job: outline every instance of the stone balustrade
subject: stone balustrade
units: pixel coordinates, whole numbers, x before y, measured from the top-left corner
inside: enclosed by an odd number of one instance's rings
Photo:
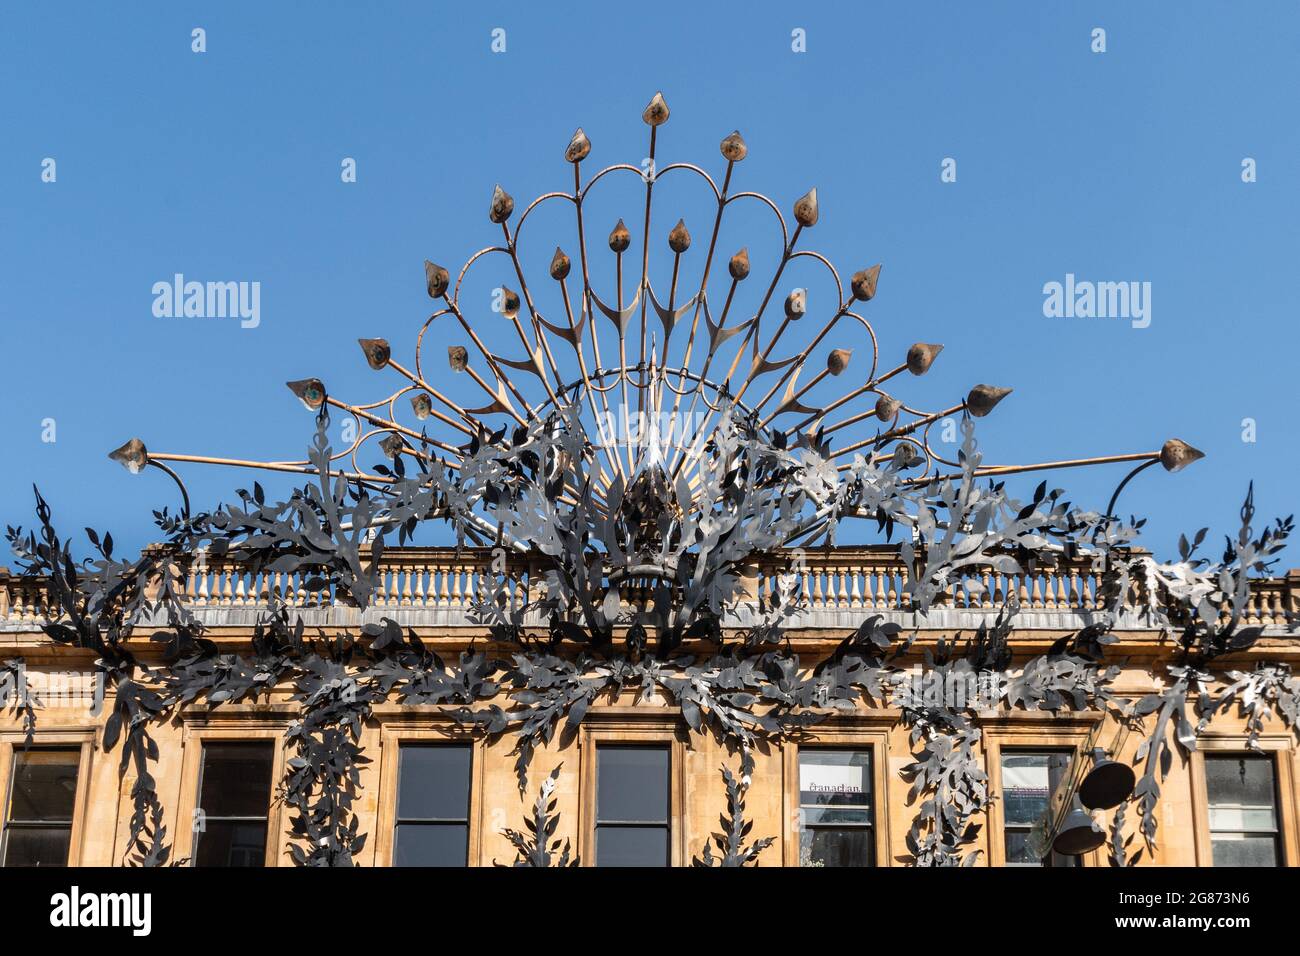
[[[750,570],[743,582],[751,613],[768,605],[782,574],[793,574],[802,595],[806,623],[840,623],[861,612],[910,612],[906,587],[911,571],[893,547],[839,547],[805,552],[796,564],[786,552],[775,552]],[[386,550],[380,561],[380,581],[372,607],[381,614],[408,609],[440,610],[439,623],[465,623],[464,614],[501,575],[488,549],[407,548]],[[977,567],[952,582],[931,611],[992,612],[1010,598],[1023,613],[1054,612],[1085,618],[1099,609],[1100,576],[1084,563],[1066,563],[1031,574],[1007,574]],[[254,573],[238,563],[209,559],[195,561],[185,575],[184,590],[193,609],[247,609],[254,612],[271,606],[273,596],[293,608],[325,610],[353,606],[352,600],[308,574]],[[1283,577],[1252,580],[1246,624],[1285,628],[1300,621],[1300,569]],[[38,626],[44,618],[47,601],[44,580],[18,576],[0,568],[0,625],[12,630]],[[526,556],[510,555],[508,571],[519,583],[513,598],[523,604],[539,580]],[[647,581],[632,578],[619,583],[624,608],[645,609],[650,593]]]

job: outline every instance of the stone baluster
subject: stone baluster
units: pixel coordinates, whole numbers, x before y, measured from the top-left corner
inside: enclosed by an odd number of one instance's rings
[[[435,568],[431,569],[430,588],[432,592],[433,582],[432,574],[436,571],[438,580],[436,602],[438,607],[449,607],[452,603],[452,590],[449,578],[455,572],[450,563],[440,563]],[[536,587],[530,574],[529,589]]]

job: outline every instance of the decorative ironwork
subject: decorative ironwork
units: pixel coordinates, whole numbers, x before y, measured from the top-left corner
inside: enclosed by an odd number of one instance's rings
[[[817,453],[844,478],[858,457],[877,467],[895,462],[905,485],[923,485],[944,469],[961,468],[930,441],[933,426],[950,415],[988,416],[1012,389],[979,382],[962,399],[940,410],[921,409],[894,395],[907,377],[925,375],[944,349],[939,343],[914,342],[897,365],[885,360],[866,308],[877,293],[881,265],[855,270],[847,284],[825,255],[803,245],[821,216],[816,188],[796,200],[788,218],[771,198],[732,185],[749,149],[738,131],[721,140],[722,181],[692,162],[657,165],[662,129],[671,111],[658,93],[642,113],[650,136],[645,164],[615,163],[583,178],[594,145],[580,127],[563,152],[573,177],[571,189],[548,192],[520,208],[500,184],[493,189],[487,218],[501,229],[501,242],[477,250],[456,273],[426,260],[425,282],[436,309],[419,328],[411,366],[402,363],[384,338],[360,338],[359,343],[369,367],[397,375],[404,384],[384,397],[356,404],[331,394],[320,377],[287,383],[310,411],[336,410],[355,423],[355,438],[328,458],[332,474],[377,485],[394,480],[388,467],[366,469],[359,457],[370,442],[389,459],[400,456],[461,470],[475,448],[510,429],[546,422],[583,436],[583,488],[565,478],[566,501],[588,494],[597,515],[606,519],[636,514],[650,537],[662,514],[705,513],[713,506],[707,472],[719,429],[742,430],[771,447]],[[720,241],[725,216],[743,202],[769,210],[779,251],[761,278],[753,271],[748,246],[730,255],[723,274]],[[585,208],[593,189],[619,175],[644,181],[644,213],[638,234],[619,219],[601,250]],[[555,203],[572,207],[576,243],[572,253],[556,246],[541,283],[523,244],[524,227],[539,207]],[[713,218],[702,255],[683,219],[657,211],[655,185],[679,177],[693,178],[707,188]],[[1202,453],[1173,438],[1155,451],[1014,465],[980,465],[975,477],[1124,462],[1156,463],[1177,471]],[[110,455],[136,473],[147,464],[202,463],[297,473],[315,472],[312,460],[266,461],[149,451],[134,438]],[[468,277],[484,269],[498,282],[494,316],[463,299]],[[813,264],[825,274],[822,288],[787,287],[782,282],[793,265]],[[456,400],[440,382],[449,375],[467,380],[480,403]],[[656,285],[650,254],[666,245],[668,283]],[[442,344],[463,337],[447,347],[448,372],[439,374],[425,339]],[[848,367],[864,367],[849,387],[834,387]],[[484,508],[477,531],[490,537],[497,532]],[[877,517],[849,509],[838,517]]]

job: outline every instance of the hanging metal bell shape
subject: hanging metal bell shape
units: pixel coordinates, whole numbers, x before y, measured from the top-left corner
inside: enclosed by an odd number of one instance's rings
[[[1062,825],[1052,844],[1052,851],[1065,855],[1078,856],[1092,851],[1103,845],[1106,838],[1104,830],[1097,826],[1095,822],[1076,797],[1072,808]]]
[[[1109,759],[1101,753],[1094,754],[1094,766],[1081,783],[1078,790],[1078,796],[1083,805],[1092,810],[1116,808],[1132,795],[1136,782],[1136,777],[1132,767]]]

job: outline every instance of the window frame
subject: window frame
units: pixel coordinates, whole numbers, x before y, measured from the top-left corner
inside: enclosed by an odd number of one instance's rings
[[[1066,765],[1064,769],[1067,775],[1072,766],[1072,761],[1078,757],[1078,749],[1067,746],[1024,746],[1018,743],[999,747],[998,760],[999,787],[996,793],[1001,797],[1000,801],[1005,808],[1005,785],[1001,782],[1002,771],[1007,756],[1023,755],[1041,756],[1062,755],[1066,757]],[[1002,866],[1006,868],[1035,868],[1032,864],[1012,863],[1007,860],[1006,846],[1008,833],[1030,833],[1034,827],[1018,823],[1014,824],[1007,822],[1004,809],[1000,830],[1003,861]],[[1042,868],[1078,868],[1083,866],[1086,854],[1073,857],[1078,863],[1055,866],[1051,861],[1052,855],[1069,856],[1065,854],[1056,854],[1054,850],[1049,850],[1049,855],[1043,859],[1048,861]],[[1050,810],[1051,794],[1049,791],[1048,800]]]
[[[1238,754],[1269,757],[1273,764],[1279,867],[1291,867],[1300,864],[1300,849],[1297,845],[1297,798],[1294,768],[1296,756],[1290,733],[1261,734],[1258,740],[1259,750],[1252,750],[1246,746],[1247,737],[1242,734],[1215,733],[1211,731],[1198,735],[1197,750],[1192,752],[1190,770],[1193,804],[1195,866],[1213,868],[1212,832],[1210,827],[1208,783],[1205,770],[1205,754],[1224,755]]]
[[[85,819],[87,814],[95,734],[94,729],[63,731],[43,731],[38,728],[32,743],[32,749],[55,749],[78,753],[77,784],[70,827],[67,867],[82,866]],[[7,846],[10,805],[15,754],[23,751],[26,737],[23,731],[0,731],[0,796],[3,800],[0,810],[0,852]]]
[[[373,865],[393,868],[396,843],[396,828],[399,820],[397,808],[400,782],[400,751],[403,744],[468,746],[470,751],[466,867],[480,866],[483,842],[485,750],[484,739],[461,727],[449,718],[440,718],[427,712],[384,713],[379,735],[379,780]]]
[[[236,712],[232,709],[226,713],[195,712],[183,715],[181,789],[175,826],[172,860],[187,860],[187,867],[196,868],[194,854],[196,845],[193,821],[200,797],[204,744],[231,744],[270,742],[272,747],[271,777],[267,814],[267,837],[263,866],[269,868],[278,866],[288,852],[287,815],[277,789],[285,778],[285,730],[288,722],[267,717],[264,707],[257,714]]]
[[[598,760],[597,749],[602,746],[649,746],[667,747],[669,763],[668,798],[668,818],[669,868],[689,865],[685,783],[686,734],[684,721],[677,712],[656,715],[645,707],[629,706],[609,706],[590,709],[579,728],[580,790],[578,832],[578,851],[583,867],[597,867],[596,847]]]
[[[897,720],[895,716],[858,715],[837,717],[809,728],[798,743],[788,742],[782,748],[784,785],[783,790],[782,866],[798,868],[800,860],[800,807],[799,753],[802,749],[819,750],[865,751],[870,755],[873,792],[870,827],[874,832],[872,869],[896,865],[891,852],[890,829],[890,728]]]
[[[1003,794],[1002,775],[1002,753],[1003,749],[1015,752],[1056,751],[1069,753],[1076,759],[1086,759],[1083,753],[1091,732],[1106,718],[1102,713],[1078,713],[1024,712],[983,719],[976,722],[982,733],[990,794],[996,798]],[[987,811],[987,825],[983,830],[983,846],[990,867],[1007,868],[1006,851],[1006,826],[1002,799],[993,799]],[[1078,857],[1080,868],[1108,866],[1105,856],[1107,849],[1103,846]],[[1105,740],[1112,729],[1108,725],[1101,727],[1100,736]]]

